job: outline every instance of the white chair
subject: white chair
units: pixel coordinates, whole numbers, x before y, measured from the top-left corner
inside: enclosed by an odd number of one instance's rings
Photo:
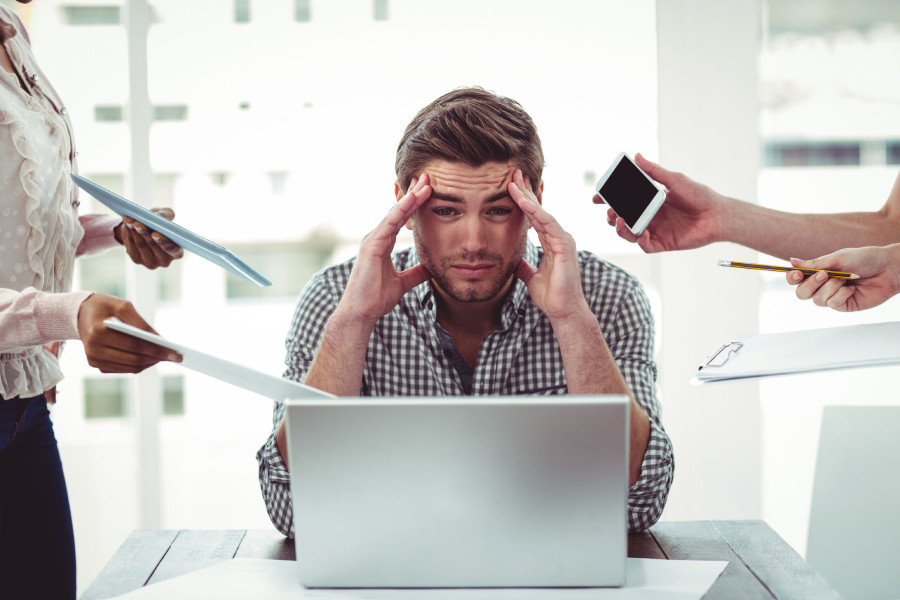
[[[871,600],[900,598],[900,406],[825,406],[823,415],[811,507],[806,561],[849,600],[862,599]]]

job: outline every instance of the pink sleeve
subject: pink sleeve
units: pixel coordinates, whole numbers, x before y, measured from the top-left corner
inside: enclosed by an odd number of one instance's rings
[[[92,292],[47,293],[29,287],[20,292],[8,289],[0,289],[0,352],[44,344],[53,341],[79,339],[77,324],[78,311],[83,301],[90,296]]]
[[[84,230],[84,235],[76,251],[76,256],[95,253],[112,247],[121,245],[115,240],[113,228],[121,222],[121,218],[117,216],[105,215],[84,215],[79,217],[80,223]]]

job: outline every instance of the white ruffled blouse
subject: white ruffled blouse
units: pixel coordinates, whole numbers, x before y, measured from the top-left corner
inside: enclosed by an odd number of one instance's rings
[[[75,256],[83,250],[84,229],[77,213],[77,189],[70,177],[75,165],[71,126],[62,103],[35,63],[25,31],[17,17],[7,8],[0,6],[0,39],[17,73],[10,73],[0,66],[0,396],[4,399],[35,396],[56,385],[62,378],[56,355],[41,346],[53,341],[77,338],[77,309],[89,293],[71,291]],[[107,222],[100,235],[111,237],[111,225]]]

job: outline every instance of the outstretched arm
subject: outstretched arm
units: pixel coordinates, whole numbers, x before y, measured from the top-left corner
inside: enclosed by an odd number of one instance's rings
[[[900,173],[884,205],[879,211],[869,212],[822,214],[804,214],[779,211],[725,196],[681,174],[668,170],[638,154],[635,161],[652,178],[667,188],[666,201],[641,236],[634,236],[612,210],[608,210],[608,221],[622,238],[639,244],[646,253],[690,249],[721,241],[737,243],[780,258],[820,256],[847,247],[857,247],[869,244],[883,245],[900,242]],[[592,201],[603,203],[596,194]]]

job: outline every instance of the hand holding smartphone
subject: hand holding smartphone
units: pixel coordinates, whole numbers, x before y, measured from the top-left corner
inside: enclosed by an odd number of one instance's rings
[[[665,191],[639,168],[637,164],[624,152],[618,154],[614,161],[597,183],[596,191],[600,198],[622,218],[633,235],[640,235],[666,199]]]

